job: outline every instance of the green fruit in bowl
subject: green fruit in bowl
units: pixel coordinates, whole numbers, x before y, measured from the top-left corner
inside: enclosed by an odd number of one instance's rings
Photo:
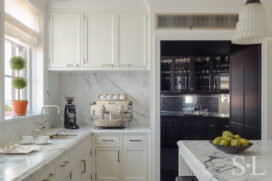
[[[231,146],[241,146],[241,143],[239,139],[233,139],[231,142]]]
[[[220,140],[220,141],[219,145],[224,146],[229,146],[230,145],[230,141],[226,140],[227,139],[224,139]]]
[[[226,138],[225,139],[231,142],[233,139],[232,137],[228,137]]]
[[[234,137],[233,136],[233,134],[229,131],[223,131],[222,138]]]
[[[242,138],[241,140],[240,138],[241,145],[243,146],[247,146],[251,143],[246,139]]]
[[[213,144],[215,144],[219,145],[221,140],[222,140],[222,137],[217,137],[213,140]]]
[[[233,137],[236,139],[241,139],[240,135],[234,135]]]

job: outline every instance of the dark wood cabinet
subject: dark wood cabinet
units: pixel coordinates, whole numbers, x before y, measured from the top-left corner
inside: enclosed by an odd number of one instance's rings
[[[193,116],[189,117],[163,116],[162,115],[161,122],[161,146],[164,147],[177,147],[177,141],[182,140],[211,140],[218,136],[220,136],[224,130],[228,130],[229,124],[229,120],[228,118],[206,117],[197,117]]]
[[[231,101],[230,122],[231,130],[235,133],[239,134],[249,139],[261,139],[261,45],[255,45],[241,50],[230,56],[231,74],[231,84],[230,93]]]

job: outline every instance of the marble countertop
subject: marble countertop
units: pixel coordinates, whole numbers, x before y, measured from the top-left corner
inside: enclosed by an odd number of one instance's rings
[[[81,128],[77,130],[72,130],[56,129],[48,130],[47,134],[49,135],[53,133],[76,134],[77,136],[71,139],[59,140],[51,140],[52,144],[46,145],[38,145],[41,147],[41,151],[29,154],[30,155],[0,155],[0,181],[5,180],[5,181],[14,180],[21,180],[27,177],[43,167],[45,165],[50,162],[55,160],[61,154],[68,150],[76,144],[84,140],[86,137],[91,135],[91,133],[149,133],[149,128],[131,128],[124,130],[125,129],[105,130],[98,130],[90,127],[86,128]]]
[[[272,141],[251,141],[254,145],[243,153],[239,154],[227,154],[222,152],[218,150],[214,147],[207,141],[178,141],[179,153],[190,168],[196,177],[201,181],[272,181]]]

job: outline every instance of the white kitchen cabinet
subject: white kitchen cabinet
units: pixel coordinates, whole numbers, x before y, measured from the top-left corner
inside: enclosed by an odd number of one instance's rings
[[[147,65],[147,59],[146,52],[147,54],[146,31],[146,14],[144,13],[132,13],[128,12],[130,13],[118,13],[117,18],[118,16],[118,36],[117,34],[118,40],[118,66],[123,67],[146,67]]]
[[[49,164],[42,168],[43,169],[34,174],[36,175],[33,177],[32,175],[32,179],[26,179],[29,181],[29,180],[38,181],[57,181],[56,178],[56,171],[55,164],[53,163],[51,163]]]
[[[93,140],[95,152],[95,175],[96,181],[144,181],[148,181],[148,136],[145,134],[96,134]]]
[[[71,163],[70,172],[70,180],[73,181],[87,181],[90,179],[91,175],[91,139],[89,138],[84,141],[85,142],[79,143],[79,144],[76,148],[71,151],[70,156]]]
[[[88,12],[84,13],[68,12],[55,12],[50,15],[49,24],[50,28],[49,53],[49,70],[53,71],[86,70],[118,70],[127,69],[131,70],[144,69],[148,69],[147,52],[147,16],[145,12]]]
[[[82,53],[82,32],[83,22],[81,13],[74,13],[71,12],[67,13],[54,13],[50,15],[50,38],[49,42],[50,44],[49,67],[53,67],[70,68],[79,67],[81,63]]]
[[[71,162],[70,155],[69,153],[65,153],[61,155],[61,156],[56,163],[56,180],[59,181],[67,180],[68,177],[70,181],[70,172]]]
[[[147,148],[147,137],[145,136],[124,136],[123,139],[123,181],[147,181],[147,171],[148,165],[147,153],[148,155]]]
[[[115,63],[115,13],[86,13],[85,18],[85,55],[84,66],[87,67],[97,68],[104,67],[113,67]]]
[[[95,153],[96,159],[95,163],[96,169],[96,173],[95,175],[96,181],[119,181],[121,180],[120,173],[120,158],[120,148],[96,148],[96,155]]]

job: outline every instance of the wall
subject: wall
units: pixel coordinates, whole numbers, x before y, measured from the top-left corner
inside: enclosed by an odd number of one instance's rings
[[[70,96],[75,97],[74,103],[76,104],[77,112],[77,117],[79,125],[82,126],[91,125],[89,113],[89,105],[90,101],[95,101],[99,94],[108,93],[123,93],[128,95],[130,99],[134,102],[135,108],[135,118],[131,126],[149,126],[149,84],[149,72],[126,71],[120,72],[112,71],[110,72],[106,71],[101,72],[69,73],[63,73],[59,74],[51,72],[49,74],[49,83],[48,96],[51,104],[56,104],[61,106],[62,116],[61,127],[63,123],[63,112],[65,104],[65,96]],[[54,120],[50,122],[53,123],[53,126],[59,126],[59,122]]]

